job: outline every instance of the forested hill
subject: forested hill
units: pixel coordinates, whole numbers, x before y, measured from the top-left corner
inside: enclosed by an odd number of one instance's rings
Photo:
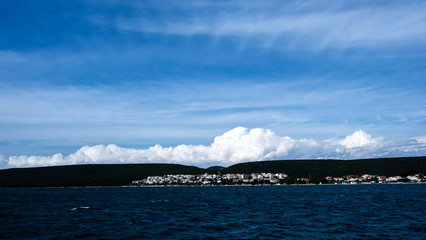
[[[234,165],[222,170],[222,173],[240,173],[281,172],[286,173],[291,177],[306,177],[318,179],[322,179],[328,176],[337,177],[347,175],[354,175],[371,174],[387,176],[406,175],[418,173],[426,173],[426,157],[402,157],[400,158],[385,158],[371,159],[349,160],[290,160],[268,161],[243,163]]]
[[[0,170],[0,187],[51,187],[74,186],[119,186],[128,185],[134,180],[142,179],[148,176],[171,174],[202,174],[206,172],[213,173],[258,173],[265,172],[278,173],[280,172],[285,173],[294,178],[299,177],[307,177],[313,179],[322,179],[327,176],[361,175],[366,173],[371,174],[387,176],[393,176],[397,175],[404,176],[417,173],[426,173],[426,157],[406,157],[402,158],[389,158],[373,159],[351,160],[283,160],[252,162],[238,164],[225,168],[215,167],[212,169],[205,169],[192,166],[188,166],[173,164],[110,164],[63,166],[13,169]]]
[[[176,174],[202,174],[207,170],[197,167],[180,165],[176,164],[97,164],[95,165],[84,165],[62,166],[31,168],[12,169],[0,170],[0,187],[51,187],[74,186],[116,186],[129,185],[131,181],[140,179],[153,175]]]

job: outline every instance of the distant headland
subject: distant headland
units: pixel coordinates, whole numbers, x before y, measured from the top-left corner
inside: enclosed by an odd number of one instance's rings
[[[146,179],[150,176],[173,176],[184,175],[201,176],[207,174],[206,176],[234,176],[241,174],[243,182],[253,178],[251,174],[258,174],[255,181],[260,181],[259,174],[263,178],[262,173],[266,174],[285,173],[286,177],[282,175],[269,178],[282,184],[288,181],[316,183],[329,183],[340,181],[342,176],[350,176],[358,182],[372,175],[376,181],[387,181],[382,177],[400,177],[397,181],[406,180],[413,176],[422,179],[426,171],[426,157],[399,157],[394,158],[359,159],[355,160],[277,160],[241,163],[226,167],[215,166],[206,169],[193,166],[188,166],[176,164],[112,164],[80,165],[11,169],[0,170],[0,187],[62,187],[85,186],[129,186],[136,181]]]

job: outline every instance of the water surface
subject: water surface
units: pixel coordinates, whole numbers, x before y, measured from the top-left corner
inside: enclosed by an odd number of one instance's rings
[[[426,239],[425,221],[426,184],[405,184],[403,185],[377,185],[331,186],[327,185],[307,186],[253,186],[211,187],[154,187],[132,188],[42,188],[0,189],[0,239],[73,239],[77,238],[96,239],[230,239],[347,239]]]

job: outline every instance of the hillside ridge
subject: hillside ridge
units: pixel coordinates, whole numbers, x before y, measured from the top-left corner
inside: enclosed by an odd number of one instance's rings
[[[329,159],[327,160],[276,160],[253,162],[249,162],[236,164],[223,169],[206,169],[193,166],[189,166],[177,164],[154,163],[132,164],[94,164],[40,167],[32,168],[20,168],[0,170],[0,187],[60,187],[83,186],[123,186],[128,185],[134,180],[142,179],[150,176],[172,174],[185,174],[222,173],[243,173],[268,172],[275,173],[282,172],[287,174],[291,177],[305,177],[313,179],[322,179],[328,176],[336,176],[370,174],[389,176],[400,175],[404,176],[417,173],[426,173],[426,156],[424,157],[408,157],[342,160]]]

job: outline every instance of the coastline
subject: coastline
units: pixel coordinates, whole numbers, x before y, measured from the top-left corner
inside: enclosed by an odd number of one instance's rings
[[[404,182],[399,182],[397,183],[383,183],[379,184],[377,183],[373,184],[367,183],[369,184],[327,184],[329,183],[323,184],[279,184],[281,185],[276,184],[272,184],[246,185],[155,185],[133,186],[122,186],[125,187],[137,188],[142,187],[194,187],[252,187],[273,186],[278,186],[276,187],[283,186],[347,186],[368,185],[411,185],[426,184],[426,183],[422,182],[418,183]]]
[[[269,184],[257,185],[156,185],[134,186],[129,185],[117,186],[49,186],[43,187],[37,186],[33,187],[29,186],[15,187],[0,187],[0,189],[26,189],[30,188],[32,189],[37,188],[41,188],[45,189],[50,188],[65,188],[69,189],[74,188],[159,188],[174,187],[172,188],[179,187],[209,187],[262,187],[269,186],[267,187],[300,186],[348,186],[371,185],[417,185],[426,184],[426,183],[422,182],[418,183],[402,182],[397,183],[367,184],[307,184],[282,184],[278,185],[278,184],[273,185]]]
[[[267,183],[264,185],[275,184],[308,185],[321,183],[333,185],[334,181],[372,181],[370,178],[379,178],[374,181],[407,181],[405,176],[413,175],[422,181],[426,182],[423,174],[426,170],[426,157],[408,157],[404,158],[392,158],[347,160],[277,160],[241,163],[230,166],[218,172],[191,166],[187,166],[175,164],[100,164],[42,167],[0,170],[0,188],[43,187],[120,187],[132,185],[136,186],[149,184],[158,185],[189,184],[220,185],[224,184],[253,185]]]

